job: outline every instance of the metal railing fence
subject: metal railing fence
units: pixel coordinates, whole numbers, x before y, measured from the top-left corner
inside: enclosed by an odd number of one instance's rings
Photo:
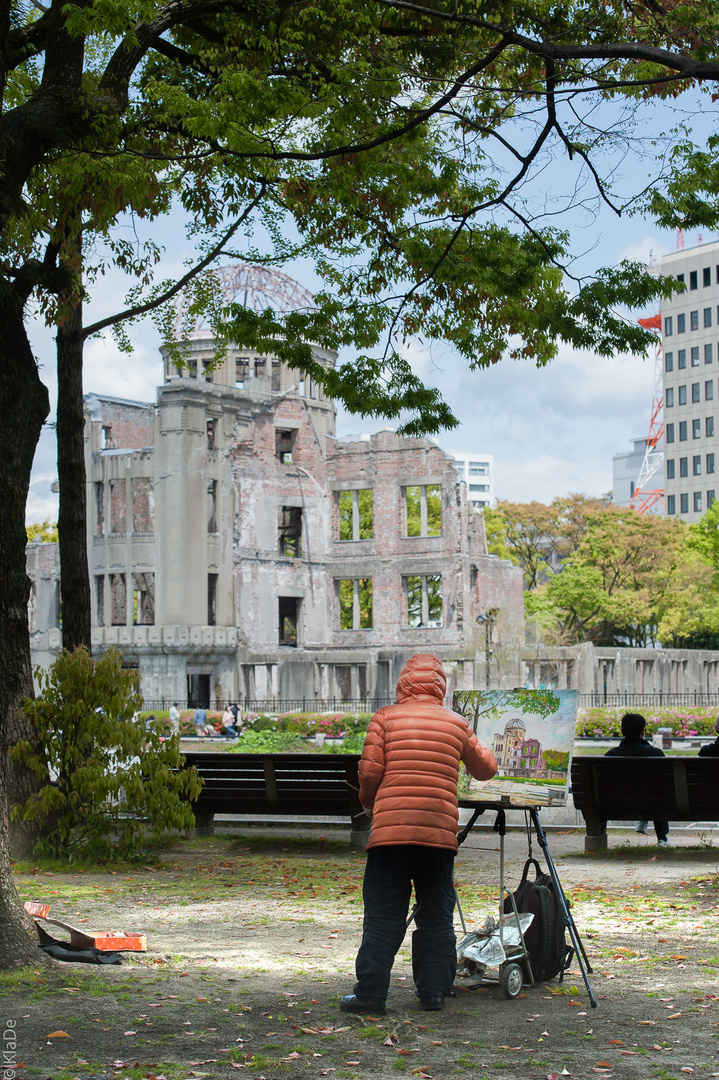
[[[662,706],[667,707],[719,707],[719,692],[667,692],[647,693],[624,691],[625,692],[608,693],[598,692],[587,694],[579,694],[579,707],[588,708],[608,706],[621,708]]]
[[[396,703],[396,697],[357,698],[328,698],[246,699],[240,698],[230,701],[222,699],[212,699],[208,702],[190,701],[181,699],[176,702],[181,710],[193,709],[200,705],[212,711],[222,712],[228,704],[236,704],[242,713],[260,713],[281,714],[293,712],[310,712],[325,713],[330,712],[353,713],[363,712],[374,713],[378,708]],[[143,711],[167,711],[176,699],[144,699]]]

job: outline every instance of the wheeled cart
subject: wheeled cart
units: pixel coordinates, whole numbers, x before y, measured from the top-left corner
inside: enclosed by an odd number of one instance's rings
[[[477,972],[481,972],[483,984],[498,984],[505,998],[516,998],[524,985],[534,985],[535,981],[524,935],[532,919],[517,911],[514,894],[505,886],[505,853],[506,813],[524,813],[527,830],[528,856],[532,860],[532,841],[533,833],[542,850],[554,888],[562,922],[569,936],[576,960],[579,966],[592,1008],[598,1007],[588,977],[592,969],[574,921],[551,855],[547,839],[539,818],[539,808],[535,805],[502,805],[460,800],[460,807],[472,810],[472,815],[458,836],[458,844],[463,843],[481,815],[487,812],[496,813],[494,831],[499,835],[500,845],[499,890],[499,918],[497,923],[490,919],[483,933],[468,935],[463,913],[457,896],[457,905],[465,938],[459,947],[476,958]]]

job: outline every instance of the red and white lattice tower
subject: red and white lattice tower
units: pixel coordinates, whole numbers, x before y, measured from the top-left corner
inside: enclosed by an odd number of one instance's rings
[[[645,452],[636,487],[629,505],[643,515],[658,503],[663,504],[664,497],[663,476],[664,453],[661,445],[664,433],[663,414],[663,383],[661,329],[661,314],[638,320],[640,325],[657,333],[658,337],[655,356],[655,379],[649,433],[646,441]],[[657,486],[657,481],[661,476],[662,486]]]

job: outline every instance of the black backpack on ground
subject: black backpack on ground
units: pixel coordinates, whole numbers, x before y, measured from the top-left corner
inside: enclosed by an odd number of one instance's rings
[[[561,980],[563,973],[570,965],[575,950],[566,944],[566,922],[556,895],[555,885],[550,875],[542,873],[537,861],[531,857],[525,864],[521,880],[513,894],[518,912],[531,912],[535,916],[524,937],[535,982],[542,982],[559,975]],[[508,896],[504,903],[504,912],[512,912],[511,902]],[[528,875],[532,865],[535,869],[535,880],[529,880]]]

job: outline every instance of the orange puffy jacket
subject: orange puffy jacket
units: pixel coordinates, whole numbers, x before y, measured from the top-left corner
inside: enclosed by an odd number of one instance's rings
[[[496,774],[497,767],[494,755],[481,746],[464,718],[442,707],[447,682],[441,662],[432,654],[416,654],[404,666],[397,685],[397,705],[380,708],[370,722],[359,765],[360,797],[363,807],[372,808],[372,824],[367,847],[401,844],[413,844],[457,850],[458,805],[457,790],[460,760],[477,780],[489,779]]]

